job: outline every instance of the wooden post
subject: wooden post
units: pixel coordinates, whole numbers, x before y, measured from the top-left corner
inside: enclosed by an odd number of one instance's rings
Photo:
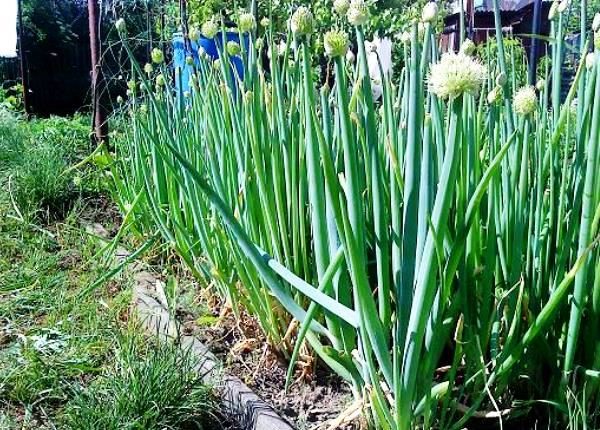
[[[100,42],[98,32],[98,13],[97,0],[88,0],[88,14],[91,58],[91,81],[92,103],[94,141],[97,144],[108,141],[108,124],[106,118],[106,112],[101,102],[100,91],[100,85],[102,81],[102,74],[100,62]]]
[[[26,73],[25,61],[24,44],[23,16],[22,10],[23,2],[22,0],[18,0],[18,40],[19,62],[20,72],[21,76],[22,92],[23,103],[25,114],[27,115],[29,114],[28,91],[28,81]]]

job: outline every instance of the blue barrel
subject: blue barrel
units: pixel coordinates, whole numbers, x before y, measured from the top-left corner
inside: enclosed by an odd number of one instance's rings
[[[204,51],[213,61],[219,58],[219,52],[224,49],[222,32],[219,32],[214,39],[209,39],[202,37],[197,42],[191,41],[189,45],[191,51],[186,45],[182,33],[175,33],[172,40],[173,50],[173,63],[175,70],[179,70],[180,77],[176,75],[175,83],[178,94],[180,95],[189,90],[189,81],[193,70],[192,66],[186,65],[186,57],[191,56],[197,65],[199,64],[199,56],[198,51],[201,47]],[[243,63],[241,57],[232,57],[230,60],[238,76],[243,79]],[[225,32],[225,43],[232,41],[240,43],[240,35],[236,32]],[[243,37],[244,51],[246,53],[249,45],[249,37]],[[232,79],[233,85],[236,86],[235,79]]]

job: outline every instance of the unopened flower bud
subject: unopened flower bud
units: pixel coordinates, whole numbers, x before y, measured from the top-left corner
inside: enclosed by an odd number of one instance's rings
[[[438,13],[438,6],[436,2],[434,1],[429,1],[424,7],[422,13],[422,21],[425,23],[434,23],[436,20]]]
[[[266,28],[270,26],[270,19],[266,17],[263,17],[260,22],[260,25],[265,28]]]
[[[562,14],[563,13],[567,10],[570,4],[570,0],[561,0],[557,8],[557,11]]]
[[[586,59],[586,67],[589,71],[590,70],[594,67],[596,60],[596,54],[594,53],[588,53],[586,56],[585,61]]]
[[[126,34],[127,31],[126,24],[125,20],[123,18],[119,18],[115,23],[115,26],[118,32],[118,33],[123,35]]]
[[[596,31],[600,30],[600,13],[596,13],[593,19],[592,26],[592,31],[594,32],[598,32]]]
[[[558,10],[559,3],[558,0],[554,0],[549,10],[548,16],[548,20],[552,21],[556,18]]]
[[[163,63],[164,61],[164,56],[163,51],[157,48],[154,48],[151,52],[151,58],[154,63],[159,64]]]
[[[148,75],[149,75],[153,72],[154,68],[153,68],[152,64],[148,63],[146,63],[144,67],[144,72]]]
[[[163,74],[161,73],[156,76],[156,80],[155,80],[157,88],[158,87],[163,87],[165,84],[165,79]]]
[[[187,56],[186,59],[186,64],[191,66],[192,65],[194,64],[194,60],[192,56]]]
[[[502,89],[500,86],[496,86],[488,93],[487,100],[488,104],[493,105],[495,105],[501,100],[502,96]]]
[[[188,36],[190,40],[195,42],[199,40],[201,35],[200,30],[196,27],[194,27],[190,29]]]
[[[498,74],[495,81],[496,85],[502,87],[507,83],[507,75],[504,73],[502,72]]]
[[[117,96],[116,100],[119,105],[123,104],[124,102],[124,101],[123,97],[119,95],[120,96]]]
[[[545,79],[541,78],[543,79],[539,79],[536,84],[536,89],[540,92],[541,92],[545,89],[546,85],[546,83]]]

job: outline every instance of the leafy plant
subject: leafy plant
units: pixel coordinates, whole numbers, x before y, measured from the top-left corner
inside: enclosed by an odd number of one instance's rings
[[[277,36],[270,30],[263,45],[251,43],[244,58],[244,77],[231,75],[227,51],[214,63],[205,58],[193,68],[192,93],[178,96],[164,79],[169,71],[160,63],[161,84],[134,64],[141,91],[130,103],[132,128],[118,147],[110,165],[115,195],[127,219],[135,219],[139,232],[158,232],[197,276],[210,277],[236,309],[243,307],[256,318],[272,347],[291,360],[289,382],[301,347],[308,343],[323,362],[350,384],[377,429],[464,428],[470,421],[491,416],[500,421],[511,415],[530,413],[532,400],[543,399],[559,406],[558,412],[540,408],[553,426],[567,422],[566,404],[583,397],[573,381],[584,376],[589,382],[586,410],[597,409],[600,385],[595,376],[600,365],[600,341],[595,330],[598,325],[600,213],[598,138],[600,130],[600,67],[597,62],[589,71],[581,64],[564,103],[559,95],[565,22],[561,13],[553,24],[551,86],[527,87],[515,63],[523,62],[518,45],[510,49],[497,20],[495,49],[488,47],[489,67],[473,56],[474,45],[464,42],[459,53],[439,54],[433,12],[421,31],[413,23],[399,76],[385,76],[381,83],[369,78],[364,25],[369,19],[364,2],[353,0],[349,16],[359,50],[357,65],[345,63],[349,36],[339,29],[326,34],[324,40],[334,70],[332,83],[317,90],[313,76],[314,20],[308,9],[299,7],[292,17],[285,52],[271,57],[267,67],[259,60],[267,48],[276,53]],[[571,103],[577,95],[580,104],[574,116]],[[372,93],[380,85],[380,102]],[[565,387],[577,393],[567,399]]]

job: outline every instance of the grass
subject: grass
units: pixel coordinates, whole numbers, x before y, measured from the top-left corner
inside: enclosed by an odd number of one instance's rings
[[[212,388],[204,385],[194,370],[198,360],[174,344],[158,343],[141,331],[130,309],[131,295],[128,276],[122,274],[103,287],[86,296],[79,294],[106,272],[104,261],[97,256],[98,242],[81,227],[82,218],[99,220],[109,227],[117,220],[108,218],[93,205],[102,181],[92,170],[60,176],[72,164],[82,158],[87,150],[87,127],[84,118],[39,120],[27,123],[11,116],[0,120],[0,239],[0,429],[196,429],[219,428],[213,417],[220,411]],[[79,174],[83,180],[79,183],[72,182]]]

